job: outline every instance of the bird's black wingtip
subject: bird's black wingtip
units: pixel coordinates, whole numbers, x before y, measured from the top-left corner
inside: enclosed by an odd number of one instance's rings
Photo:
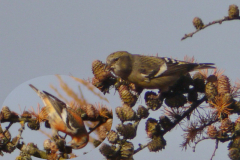
[[[46,91],[42,91],[44,94],[55,99],[55,100],[62,101],[60,99],[55,96],[51,94]]]
[[[198,69],[214,69],[217,67],[213,66],[216,64],[212,63],[200,63],[197,68]]]

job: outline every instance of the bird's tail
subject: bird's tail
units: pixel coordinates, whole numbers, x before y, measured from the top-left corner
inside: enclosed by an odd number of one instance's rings
[[[193,69],[213,69],[217,67],[212,66],[216,64],[212,63],[198,63],[196,67]]]
[[[46,96],[43,92],[39,91],[36,87],[31,84],[28,85],[37,93],[40,98],[44,98]]]

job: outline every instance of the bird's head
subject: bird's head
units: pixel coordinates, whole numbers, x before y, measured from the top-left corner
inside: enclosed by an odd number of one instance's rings
[[[70,141],[70,146],[74,149],[80,149],[86,146],[89,140],[89,135],[87,134],[85,135],[81,135],[72,137],[72,141]]]
[[[125,74],[126,74],[130,71],[132,67],[131,58],[132,55],[126,51],[118,51],[113,53],[112,53],[107,57],[106,61],[105,70],[109,70],[113,71],[116,75],[121,77],[123,72]]]

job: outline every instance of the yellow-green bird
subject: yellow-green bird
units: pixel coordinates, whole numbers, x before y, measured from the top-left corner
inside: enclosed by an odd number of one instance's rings
[[[171,58],[151,56],[140,55],[136,54],[132,54],[126,51],[118,51],[109,55],[106,60],[106,64],[105,68],[112,71],[115,75],[119,77],[140,87],[148,89],[159,89],[163,92],[168,91],[170,86],[174,85],[179,78],[183,75],[187,74],[189,72],[199,69],[204,69],[213,68],[214,63],[192,63],[184,61],[179,61]]]

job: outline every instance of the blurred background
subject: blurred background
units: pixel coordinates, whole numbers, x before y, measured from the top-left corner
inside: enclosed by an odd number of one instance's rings
[[[227,15],[229,5],[234,4],[240,6],[239,0],[234,0],[226,1],[222,0],[216,1],[192,1],[184,0],[180,2],[164,1],[151,1],[149,2],[141,0],[137,1],[102,1],[98,3],[91,1],[53,1],[49,2],[43,1],[2,1],[0,7],[0,18],[1,22],[0,29],[0,86],[1,90],[0,97],[0,102],[4,105],[11,105],[10,108],[14,108],[19,111],[18,104],[22,107],[34,105],[35,104],[28,104],[28,100],[19,98],[8,99],[9,104],[5,104],[5,100],[14,89],[23,83],[28,84],[27,81],[42,76],[59,74],[64,75],[70,75],[87,80],[93,76],[91,69],[92,61],[98,59],[104,62],[107,56],[114,51],[123,50],[136,54],[155,55],[166,57],[171,57],[183,60],[185,55],[192,56],[199,62],[210,62],[215,63],[218,68],[225,70],[224,74],[230,78],[232,83],[239,79],[240,71],[238,66],[239,54],[239,41],[240,33],[239,29],[240,23],[236,21],[223,22],[221,25],[217,24],[203,30],[196,34],[191,38],[181,41],[184,34],[195,31],[192,22],[193,18],[197,16],[201,18],[205,24],[212,21],[220,19]],[[183,159],[194,159],[199,160],[206,159],[210,159],[215,146],[215,141],[207,140],[198,144],[196,152],[192,152],[192,148],[188,147],[187,151],[181,149],[179,146],[183,140],[181,128],[179,126],[164,136],[167,142],[165,150],[151,154],[146,148],[133,157],[138,160],[149,158],[154,159],[168,159],[172,160]],[[139,143],[145,144],[149,141],[144,130],[145,123],[141,123],[138,129],[137,137],[132,141],[137,149]],[[115,112],[116,107],[122,105],[118,94],[113,90],[105,96],[109,99],[109,104]],[[220,143],[214,159],[228,159],[227,143]],[[82,157],[82,159],[105,159],[96,148],[88,154]],[[11,154],[6,154],[0,159],[14,159],[19,153],[15,152]],[[15,94],[20,96],[28,92],[29,88],[22,87]],[[29,100],[38,98],[34,92],[30,91],[31,93],[26,96]],[[159,117],[162,113],[161,109],[152,113],[154,117]],[[141,104],[145,106],[144,101],[140,99],[136,105],[137,106]],[[43,86],[37,85],[39,89],[48,90]],[[115,117],[113,125],[119,123]],[[87,92],[87,88],[83,88],[83,93]],[[90,99],[96,103],[99,99]],[[145,96],[142,94],[141,99]],[[35,105],[40,101],[38,100]]]

